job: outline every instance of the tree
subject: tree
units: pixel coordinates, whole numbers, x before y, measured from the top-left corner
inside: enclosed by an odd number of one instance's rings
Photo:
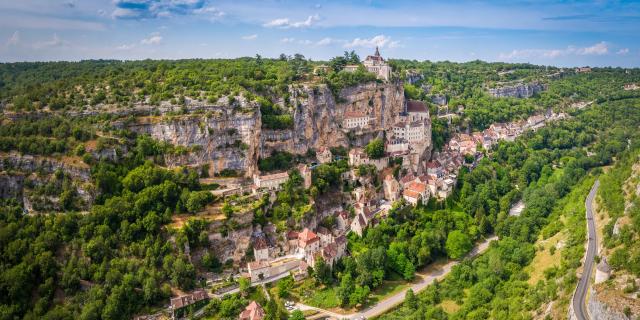
[[[281,298],[288,298],[290,294],[290,290],[293,288],[294,282],[292,277],[288,276],[278,281],[277,286],[278,292],[278,296]]]
[[[330,283],[332,279],[331,272],[331,267],[327,265],[322,257],[319,257],[316,261],[314,267],[314,274],[317,282],[324,284],[328,284]]]
[[[447,238],[446,244],[445,246],[448,256],[453,259],[458,259],[462,258],[465,254],[471,250],[472,246],[472,242],[466,234],[459,230],[455,230],[450,232]]]
[[[418,300],[417,299],[414,292],[410,287],[405,294],[404,306],[410,309],[411,310],[415,310],[417,307]]]
[[[365,148],[365,150],[370,159],[378,159],[383,157],[384,155],[384,143],[382,139],[378,138],[377,138],[370,141],[369,142]]]
[[[301,310],[297,309],[293,311],[289,317],[289,320],[304,320],[305,318],[304,314]]]
[[[337,292],[337,295],[341,305],[344,306],[348,305],[350,297],[355,290],[355,284],[350,273],[345,273],[342,277],[340,285]]]
[[[246,296],[250,287],[251,287],[251,280],[248,278],[244,277],[240,277],[238,280],[239,285],[239,289],[241,293],[242,296]]]

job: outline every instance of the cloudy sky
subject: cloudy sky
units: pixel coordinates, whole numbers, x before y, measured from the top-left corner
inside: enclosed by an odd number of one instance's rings
[[[354,50],[362,56],[371,53],[377,45],[385,57],[440,61],[466,61],[478,59],[489,61],[528,62],[547,65],[570,66],[578,65],[640,67],[640,1],[454,1],[440,2],[395,0],[340,1],[162,0],[0,0],[0,62],[99,59],[130,59],[229,58],[259,54],[266,57],[298,53],[314,59],[327,59],[348,50]]]

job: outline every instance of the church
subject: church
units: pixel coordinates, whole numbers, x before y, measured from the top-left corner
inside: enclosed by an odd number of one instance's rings
[[[366,57],[366,59],[362,62],[367,71],[376,74],[378,78],[388,81],[391,76],[391,68],[388,64],[380,54],[378,47],[377,46],[374,55],[370,55]]]
[[[369,72],[376,74],[378,78],[387,81],[391,78],[391,73],[392,69],[380,54],[377,46],[374,55],[367,56],[363,63],[364,68]],[[346,65],[343,70],[349,72],[354,72],[358,69],[358,65]]]

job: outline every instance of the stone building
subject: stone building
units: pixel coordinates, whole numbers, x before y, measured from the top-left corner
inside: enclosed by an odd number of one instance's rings
[[[391,78],[392,69],[380,54],[377,46],[374,55],[370,55],[366,57],[366,59],[362,62],[367,71],[375,74],[380,79],[387,81]]]
[[[343,128],[347,129],[362,128],[368,127],[369,123],[369,116],[363,112],[355,111],[345,111],[343,119]]]
[[[274,189],[279,189],[280,185],[286,182],[289,178],[288,172],[277,173],[264,175],[254,175],[254,181],[255,187],[259,189],[264,188],[273,190]]]

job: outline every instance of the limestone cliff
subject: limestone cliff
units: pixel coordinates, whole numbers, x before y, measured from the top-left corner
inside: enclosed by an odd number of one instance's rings
[[[489,89],[489,94],[494,97],[507,97],[524,98],[528,98],[539,92],[546,90],[546,85],[539,83],[535,82],[533,83],[525,84],[523,83],[515,85],[498,87]]]
[[[261,139],[261,156],[268,156],[274,151],[280,151],[284,150],[293,153],[302,154],[311,148],[345,146],[353,145],[358,146],[366,144],[370,139],[381,135],[384,130],[390,128],[395,122],[399,113],[404,109],[404,90],[401,84],[373,82],[341,90],[338,99],[335,99],[330,89],[325,85],[308,85],[290,86],[289,90],[293,107],[294,125],[293,129],[285,130],[262,130]],[[362,111],[374,120],[369,129],[350,133],[342,128],[342,123],[345,111]]]
[[[320,147],[353,146],[362,146],[373,138],[382,136],[385,129],[389,129],[395,122],[405,103],[403,85],[395,83],[381,83],[373,82],[342,89],[337,100],[325,84],[310,84],[290,85],[289,90],[289,103],[285,103],[283,98],[276,102],[293,115],[293,128],[284,130],[262,129],[260,108],[239,96],[234,103],[222,102],[215,106],[200,105],[188,106],[181,115],[167,109],[154,116],[140,116],[126,128],[136,132],[148,134],[152,137],[179,146],[189,147],[189,152],[167,155],[165,161],[168,167],[209,165],[211,174],[227,169],[237,170],[248,178],[257,171],[257,161],[259,157],[268,157],[275,151],[284,151],[295,154],[304,154],[310,149],[316,149]],[[351,132],[343,129],[342,124],[345,111],[358,111],[366,113],[372,120],[370,128]]]
[[[259,110],[256,106],[250,107],[211,106],[204,109],[198,109],[201,112],[175,116],[165,115],[154,117],[141,117],[133,124],[129,125],[129,129],[141,133],[145,133],[156,139],[169,142],[174,145],[190,147],[192,151],[183,153],[167,155],[164,160],[169,167],[182,166],[198,166],[208,164],[211,172],[215,173],[227,169],[236,170],[250,176],[256,169],[261,122]]]

